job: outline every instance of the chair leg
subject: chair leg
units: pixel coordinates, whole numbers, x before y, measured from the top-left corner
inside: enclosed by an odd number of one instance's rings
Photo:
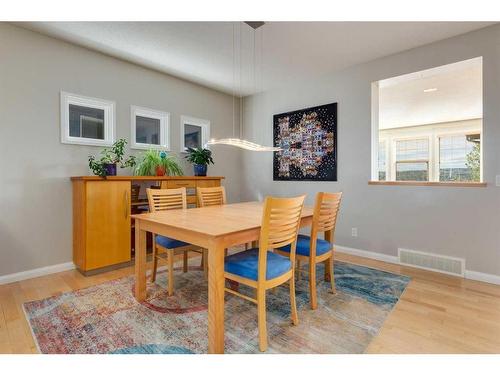
[[[188,251],[183,251],[183,272],[186,273],[188,269]]]
[[[153,245],[153,255],[152,253],[153,261],[153,266],[151,278],[151,282],[155,283],[156,278],[158,263],[157,250],[156,245]]]
[[[167,252],[168,272],[168,296],[172,296],[174,292],[174,277],[173,273],[174,257],[174,251],[172,250],[168,250]]]
[[[316,266],[315,262],[310,261],[309,264],[309,277],[310,299],[310,305],[312,310],[315,310],[317,307],[316,285]]]
[[[300,270],[301,266],[300,260],[296,259],[296,272],[295,272],[297,276],[297,280],[298,282],[301,278],[301,274]]]
[[[329,282],[330,282],[331,278],[330,260],[332,260],[329,258],[322,262],[324,267],[324,281]]]
[[[298,325],[298,316],[296,303],[295,286],[295,277],[293,274],[289,282],[290,286],[290,294],[291,314],[292,324],[294,325]]]
[[[332,293],[336,293],[335,279],[334,276],[334,253],[332,249],[332,254],[330,258],[329,259],[330,278],[331,287],[332,289]]]
[[[266,315],[266,292],[264,288],[259,288],[261,289],[257,289],[257,295],[258,317],[259,341],[259,350],[262,352],[266,351],[268,346],[267,338]]]

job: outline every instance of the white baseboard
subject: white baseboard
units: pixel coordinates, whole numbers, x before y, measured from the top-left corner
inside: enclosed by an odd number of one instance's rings
[[[377,260],[395,264],[399,264],[399,258],[396,256],[392,256],[380,253],[373,252],[365,250],[356,249],[339,245],[335,245],[335,250],[338,252],[362,257]]]
[[[398,256],[392,256],[384,254],[369,251],[365,250],[356,249],[339,245],[335,245],[335,250],[338,252],[362,257],[386,262],[396,264],[400,264]],[[493,284],[500,285],[500,276],[498,275],[488,274],[475,271],[465,270],[465,279],[467,279],[489,283]],[[405,267],[410,267],[412,266],[405,265]],[[430,271],[433,272],[438,272],[436,271]]]
[[[465,278],[467,279],[484,282],[493,284],[500,285],[500,276],[473,271],[466,270],[465,273]]]
[[[11,274],[0,276],[0,285],[24,280],[38,277],[55,273],[75,269],[75,266],[73,262],[68,262],[40,268],[30,270]]]

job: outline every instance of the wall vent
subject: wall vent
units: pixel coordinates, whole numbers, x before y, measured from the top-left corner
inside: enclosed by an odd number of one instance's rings
[[[413,250],[398,248],[398,254],[399,260],[401,265],[406,265],[427,270],[463,277],[465,276],[465,259],[445,256]]]

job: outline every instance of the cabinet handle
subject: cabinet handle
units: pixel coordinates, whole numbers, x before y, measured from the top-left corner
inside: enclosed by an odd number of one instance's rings
[[[128,191],[125,191],[124,199],[125,207],[125,212],[124,210],[125,215],[125,219],[127,219],[128,215]]]

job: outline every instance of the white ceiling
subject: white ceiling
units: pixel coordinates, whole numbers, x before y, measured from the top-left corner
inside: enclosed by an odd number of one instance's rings
[[[292,80],[303,80],[381,57],[488,26],[493,23],[481,22],[269,22],[255,32],[244,23],[218,22],[27,22],[18,25],[77,44],[225,92],[246,95],[276,87]],[[254,36],[256,49],[254,70]]]
[[[467,119],[482,118],[482,58],[476,58],[426,70],[379,81],[379,128],[383,129],[446,122],[458,121]],[[427,92],[423,91],[428,89],[438,90]]]

